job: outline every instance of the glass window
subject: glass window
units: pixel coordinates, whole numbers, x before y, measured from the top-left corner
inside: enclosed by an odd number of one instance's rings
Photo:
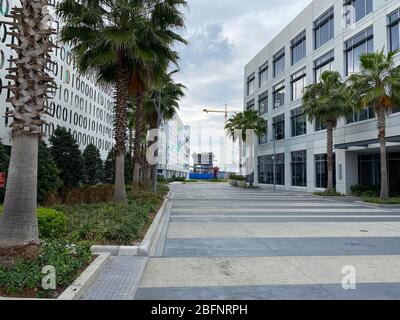
[[[332,7],[314,22],[314,49],[317,49],[329,41],[334,38],[334,10]]]
[[[302,33],[298,35],[295,39],[292,40],[291,45],[292,65],[293,65],[305,58],[306,54],[306,31],[303,31]]]
[[[373,52],[373,28],[371,27],[363,31],[357,35],[345,42],[345,48],[346,70],[346,76],[350,74],[359,72],[360,68],[360,64],[359,57],[364,53],[369,53]]]
[[[373,186],[380,186],[380,154],[369,154],[367,155],[358,155],[358,176],[360,185]]]
[[[316,132],[320,131],[325,130],[327,129],[327,125],[325,121],[321,121],[320,119],[316,119],[315,122],[315,130]]]
[[[306,150],[302,150],[304,151],[300,151],[292,152],[292,160],[291,164],[292,174],[292,186],[306,187],[307,185],[307,155]]]
[[[263,134],[259,136],[259,145],[268,143],[268,133],[267,129],[268,127],[266,122],[263,132]]]
[[[273,58],[274,76],[275,77],[284,72],[285,66],[285,48],[282,48],[279,52],[275,54]]]
[[[345,0],[344,3],[344,7],[346,27],[348,27],[356,22],[357,22],[369,14],[373,11],[373,1],[371,0]]]
[[[302,98],[304,91],[306,78],[306,74],[305,69],[303,69],[292,75],[291,85],[292,87],[292,101],[294,101]]]
[[[273,97],[274,109],[276,109],[284,105],[285,101],[285,83],[283,82],[280,83],[274,86]]]
[[[265,184],[274,185],[274,158],[273,154],[268,156],[263,156],[258,158],[258,162],[259,184]],[[276,154],[275,159],[275,183],[278,185],[285,185],[285,156],[282,152],[282,154]]]
[[[400,15],[400,10],[397,10],[397,11],[389,15],[388,19],[389,21],[389,26],[388,24],[389,32],[389,47],[391,51],[395,51],[399,49],[400,47],[400,33],[399,29]]]
[[[316,60],[314,62],[314,80],[316,84],[320,81],[322,73],[325,71],[332,71],[333,69],[334,56],[334,52],[333,50],[325,54]]]
[[[248,77],[247,80],[247,95],[250,95],[254,93],[255,91],[255,75],[254,73]]]
[[[260,88],[266,85],[268,80],[268,64],[263,64],[259,69],[259,86]]]
[[[282,140],[285,139],[285,125],[284,114],[281,115],[274,118],[273,119],[273,134],[275,135],[276,141]]]
[[[328,176],[327,158],[327,154],[317,154],[319,155],[315,155],[316,178],[316,183],[315,187],[318,188],[327,188]],[[335,164],[333,166],[333,176],[334,184],[335,186],[336,179],[335,168]],[[334,163],[335,163],[335,159],[334,158]]]
[[[292,133],[292,137],[294,137],[306,134],[306,115],[302,112],[301,108],[297,108],[291,112],[291,119]]]
[[[250,111],[253,110],[254,110],[255,104],[255,100],[253,99],[251,100],[248,102],[247,101],[246,110]]]
[[[370,108],[366,108],[360,111],[355,111],[357,110],[353,109],[353,114],[348,117],[347,119],[347,123],[349,124],[367,120],[375,118],[375,113],[372,107],[368,107]]]
[[[268,113],[268,92],[265,92],[259,96],[259,115],[262,115]]]

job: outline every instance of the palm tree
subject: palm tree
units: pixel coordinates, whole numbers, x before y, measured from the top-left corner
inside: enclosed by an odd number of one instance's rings
[[[185,40],[173,30],[178,30],[184,28],[184,20],[180,11],[179,7],[187,5],[185,0],[166,0],[155,5],[155,9],[149,19],[149,23],[148,27],[151,28],[158,38],[163,39],[163,42],[153,41],[149,43],[149,48],[155,55],[157,59],[144,64],[141,60],[136,63],[130,84],[130,92],[135,98],[135,106],[136,110],[133,164],[134,168],[132,186],[132,192],[138,187],[142,152],[142,143],[144,135],[144,121],[143,100],[147,91],[163,76],[170,63],[177,64],[179,58],[176,52],[171,51],[169,48],[177,42],[188,44]]]
[[[169,73],[165,73],[146,95],[143,105],[145,116],[145,121],[149,129],[149,130],[158,129],[158,117],[156,103],[160,102],[160,121],[166,121],[171,120],[179,109],[179,101],[184,95],[184,91],[186,88],[182,83],[175,83],[172,77],[177,71],[177,69]],[[154,164],[146,169],[148,169],[145,175],[145,185],[148,189],[150,185],[150,176],[152,171],[155,172]],[[153,179],[156,178],[156,174],[153,174]]]
[[[305,88],[302,103],[302,109],[311,122],[315,119],[324,123],[327,129],[327,169],[328,173],[327,190],[329,192],[334,192],[333,177],[334,151],[333,148],[333,134],[334,130],[337,126],[338,119],[347,115],[352,112],[351,104],[347,94],[346,86],[338,72],[330,71],[325,71],[321,76],[320,82],[310,85]]]
[[[175,53],[169,48],[179,36],[167,28],[172,23],[183,23],[183,18],[177,22],[170,17],[175,17],[176,12],[171,9],[171,4],[179,6],[184,0],[83,0],[78,2],[74,0],[63,0],[57,7],[57,12],[65,23],[61,33],[61,41],[71,45],[76,65],[81,73],[93,72],[98,75],[98,82],[112,84],[115,90],[114,123],[116,162],[115,174],[114,203],[127,203],[124,174],[124,164],[127,124],[127,106],[129,99],[129,94],[136,77],[143,69],[138,70],[138,66],[147,66],[146,70],[150,69],[160,61],[160,56],[174,59]],[[160,33],[161,29],[166,33]]]
[[[15,108],[6,115],[13,118],[11,129],[12,144],[8,178],[4,204],[4,211],[0,219],[0,248],[5,249],[8,254],[16,247],[21,247],[23,253],[31,253],[36,254],[36,249],[39,242],[36,212],[37,200],[38,141],[42,133],[41,127],[43,123],[42,117],[44,113],[48,90],[54,87],[53,80],[46,71],[46,65],[51,61],[49,54],[54,46],[51,41],[52,30],[48,21],[52,20],[47,9],[48,0],[21,0],[21,7],[12,9],[11,14],[12,22],[2,22],[9,24],[17,41],[9,46],[17,52],[13,61],[15,66],[9,69],[9,75],[5,77],[15,83],[8,87],[14,95],[7,100]]]
[[[242,175],[242,169],[243,165],[242,163],[243,145],[243,141],[247,141],[247,136],[248,130],[254,130],[255,136],[259,137],[264,134],[265,130],[266,123],[264,119],[260,117],[258,112],[253,110],[249,110],[239,113],[235,114],[231,119],[229,119],[225,127],[227,131],[228,136],[232,138],[234,142],[239,138],[239,163],[240,175]]]
[[[357,108],[361,109],[372,106],[376,115],[377,120],[378,136],[380,145],[381,173],[381,192],[380,196],[382,200],[389,199],[389,194],[386,147],[386,115],[400,100],[400,66],[395,67],[394,60],[395,52],[390,52],[386,55],[383,49],[379,52],[373,53],[367,53],[360,56],[360,72],[349,77],[348,82],[350,86],[353,100]]]

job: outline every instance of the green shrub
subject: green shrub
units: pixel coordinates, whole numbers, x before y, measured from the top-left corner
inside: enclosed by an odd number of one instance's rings
[[[41,239],[52,238],[59,238],[66,234],[67,228],[67,220],[64,213],[60,211],[54,209],[46,208],[38,208],[37,211],[38,225],[39,231],[39,235]],[[0,216],[3,212],[3,208],[1,205],[0,210]]]
[[[5,267],[0,265],[0,289],[10,295],[24,293],[25,291],[34,292],[37,297],[51,297],[55,292],[51,290],[44,290],[41,285],[43,277],[42,268],[48,265],[54,267],[56,272],[56,291],[60,291],[72,283],[77,277],[80,270],[90,262],[91,256],[90,245],[86,243],[73,244],[64,240],[55,240],[49,241],[42,241],[38,257],[32,261],[26,261],[19,259],[10,267]]]
[[[380,198],[370,197],[371,198],[366,197],[368,198],[363,198],[364,203],[365,202],[377,204],[396,205],[400,205],[400,198],[391,198],[387,200],[381,200]]]
[[[352,194],[352,195],[360,197],[362,197],[364,193],[369,192],[368,195],[372,195],[374,197],[379,195],[379,187],[363,185],[354,185],[350,187]]]
[[[69,206],[63,206],[60,208],[66,212],[68,223],[68,231],[72,238],[76,240],[82,240],[94,242],[100,244],[110,244],[131,245],[132,241],[137,239],[141,230],[150,220],[150,213],[154,207],[138,205],[130,201],[128,206],[108,204],[85,204]]]
[[[245,176],[238,175],[234,174],[230,174],[229,177],[230,180],[245,181],[247,181],[247,177]]]
[[[371,190],[366,190],[368,191],[365,191],[361,193],[361,197],[366,198],[373,198],[377,196],[377,193]]]
[[[342,194],[334,191],[330,192],[326,191],[322,192],[314,192],[314,195],[321,196],[327,196],[338,197],[343,196]]]
[[[67,220],[63,212],[48,208],[38,208],[37,212],[39,232],[41,238],[57,238],[63,236],[67,230]]]

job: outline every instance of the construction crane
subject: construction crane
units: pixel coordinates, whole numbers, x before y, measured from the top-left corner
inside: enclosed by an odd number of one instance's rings
[[[233,114],[238,112],[240,111],[228,111],[228,106],[226,103],[225,108],[225,110],[206,109],[203,110],[203,111],[208,114],[209,113],[223,113],[225,114],[224,121],[224,129],[226,125],[228,120],[228,114]]]
[[[228,116],[229,114],[233,114],[239,112],[238,110],[234,111],[228,111],[228,106],[229,105],[225,104],[225,108],[224,110],[208,109],[204,109],[203,111],[208,114],[211,113],[223,113],[224,115],[224,130],[226,126],[228,121]],[[223,164],[225,173],[227,170],[227,163],[226,165],[227,159],[227,137],[225,134],[224,153],[224,164]]]

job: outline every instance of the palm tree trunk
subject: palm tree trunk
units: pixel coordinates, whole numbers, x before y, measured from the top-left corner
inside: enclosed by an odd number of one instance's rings
[[[239,173],[241,177],[243,173],[243,162],[242,164],[243,156],[243,142],[241,138],[239,138]]]
[[[50,25],[51,17],[47,8],[48,0],[22,0],[20,8],[15,7],[11,11],[12,21],[2,23],[9,24],[16,41],[8,45],[11,49],[15,50],[15,58],[11,60],[13,66],[8,69],[9,74],[5,77],[14,83],[7,87],[12,92],[12,96],[6,100],[13,105],[14,110],[7,113],[13,120],[11,128],[12,144],[6,191],[4,203],[4,211],[0,218],[0,255],[18,255],[24,258],[32,258],[36,257],[39,240],[36,211],[37,199],[38,140],[42,133],[41,128],[43,122],[41,118],[49,89],[56,87],[53,79],[46,71],[46,66],[51,60],[49,53],[55,46],[51,41],[51,35],[54,31]]]
[[[0,218],[0,248],[7,248],[23,246],[32,244],[36,246],[39,242],[36,211],[37,201],[37,173],[38,151],[38,137],[21,134],[13,137],[10,162],[4,204],[4,211]]]
[[[380,108],[377,112],[378,130],[379,134],[378,134],[380,146],[381,171],[381,192],[380,197],[383,201],[389,198],[388,176],[387,167],[386,139],[386,113],[384,108]]]
[[[127,120],[128,87],[129,81],[129,73],[125,65],[121,63],[118,70],[118,78],[116,88],[116,97],[114,121],[115,139],[116,140],[115,149],[116,158],[115,165],[115,183],[114,188],[113,203],[118,204],[127,204],[127,200],[125,184],[124,167]]]
[[[334,127],[332,122],[330,120],[327,125],[327,169],[328,173],[327,190],[328,192],[332,192],[334,191],[333,180],[333,159],[334,155],[333,150],[333,131]]]
[[[151,177],[152,167],[154,166],[151,166],[148,164],[145,165],[144,176],[144,186],[147,191],[150,191],[152,186],[152,181]]]
[[[133,165],[133,170],[132,193],[139,187],[140,175],[140,168],[142,151],[141,144],[141,139],[143,131],[143,107],[142,103],[143,101],[143,97],[141,93],[136,96],[136,107],[135,130],[134,144]]]

